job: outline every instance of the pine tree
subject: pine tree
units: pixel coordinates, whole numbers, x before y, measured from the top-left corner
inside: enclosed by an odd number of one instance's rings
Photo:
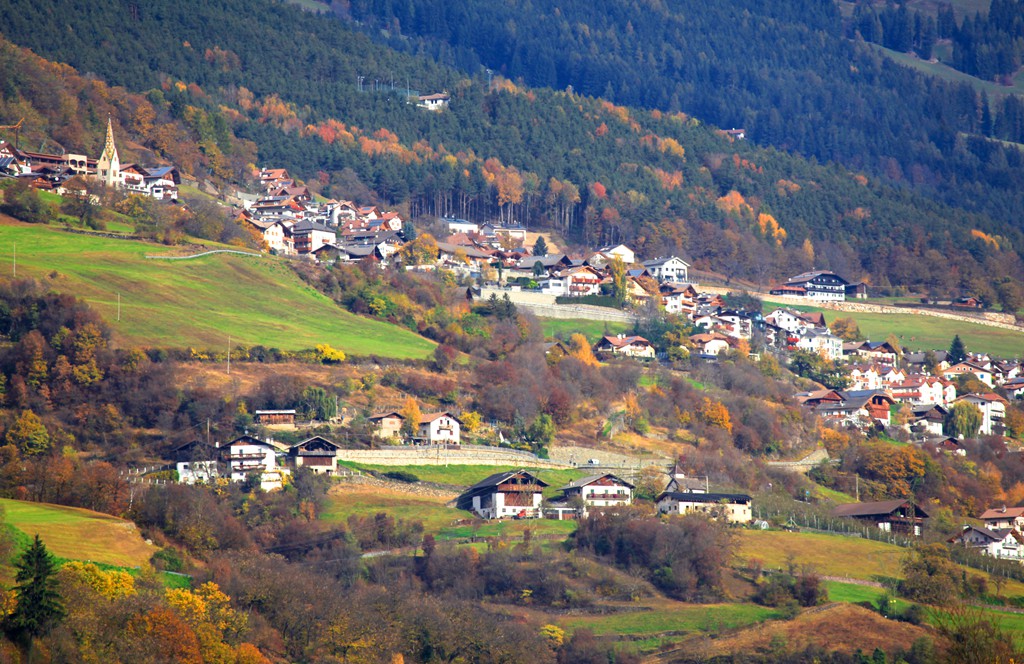
[[[947,360],[951,365],[962,361],[966,358],[967,351],[959,335],[955,335],[947,354]]]
[[[8,619],[8,631],[24,636],[31,637],[44,634],[65,615],[65,610],[57,591],[56,564],[37,534],[29,548],[24,552],[16,565],[17,572],[16,577],[17,584],[14,589],[17,603],[15,609]]]
[[[543,236],[538,236],[537,240],[533,248],[533,255],[539,257],[546,256],[548,252],[548,248]]]

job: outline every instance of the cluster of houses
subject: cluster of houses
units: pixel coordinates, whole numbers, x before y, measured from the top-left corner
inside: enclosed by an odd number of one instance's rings
[[[160,200],[177,200],[181,178],[177,169],[170,165],[145,166],[138,164],[120,162],[114,138],[112,125],[109,119],[103,152],[97,160],[81,154],[66,154],[58,155],[22,150],[8,142],[0,142],[0,175],[10,177],[27,179],[31,187],[61,194],[85,195],[86,189],[83,178],[98,180],[108,187],[114,187]]]
[[[541,518],[562,519],[584,517],[593,512],[603,512],[632,504],[635,485],[612,473],[596,473],[573,481],[558,489],[561,495],[544,502],[543,491],[549,485],[527,470],[517,470],[493,474],[470,487],[457,498],[456,506],[486,519],[517,518]],[[684,514],[697,513],[732,523],[744,524],[752,522],[751,497],[745,494],[721,493],[709,492],[706,483],[687,478],[677,464],[670,472],[667,486],[655,500],[659,514]]]
[[[279,255],[300,255],[323,259],[357,261],[369,257],[384,262],[405,243],[401,233],[404,221],[397,212],[380,210],[377,206],[360,206],[350,201],[329,200],[318,203],[306,186],[297,184],[285,169],[264,168],[252,174],[259,181],[260,194],[253,196],[241,195],[242,207],[236,218],[237,222],[248,225],[260,235],[268,249]]]
[[[975,354],[960,362],[950,363],[945,351],[934,351],[928,359],[925,353],[907,353],[902,355],[888,343],[857,342],[844,344],[844,356],[855,361],[847,367],[851,383],[848,390],[825,389],[801,393],[796,396],[802,404],[815,410],[823,419],[843,425],[868,426],[876,424],[892,426],[892,411],[907,405],[910,409],[903,426],[923,441],[934,441],[963,455],[962,447],[942,437],[946,417],[956,402],[966,402],[976,406],[981,415],[980,435],[1000,435],[1004,433],[1004,421],[1010,400],[1024,397],[1024,368],[1019,361],[999,361],[982,354]],[[957,395],[957,377],[969,374],[991,390]]]

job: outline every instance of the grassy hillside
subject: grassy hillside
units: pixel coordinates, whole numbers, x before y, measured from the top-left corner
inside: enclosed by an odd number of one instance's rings
[[[50,277],[54,288],[84,298],[108,321],[118,340],[125,344],[178,348],[192,347],[226,349],[229,335],[234,347],[259,345],[297,351],[323,342],[352,354],[422,359],[430,354],[435,344],[402,328],[350,314],[301,281],[281,259],[220,254],[182,261],[150,260],[145,255],[171,255],[172,250],[161,245],[72,234],[50,227],[20,224],[4,217],[0,222],[0,253],[3,257],[2,275],[10,275],[16,247],[18,276]],[[116,319],[118,292],[121,300],[120,321]]]
[[[0,505],[5,510],[7,522],[30,537],[38,535],[51,553],[61,558],[94,562],[127,567],[145,566],[158,547],[144,541],[135,526],[131,522],[108,515],[77,508],[4,499],[0,499]]]
[[[896,335],[903,345],[913,350],[947,349],[955,335],[959,334],[969,350],[990,353],[1000,357],[1019,357],[1024,351],[1024,334],[1010,330],[914,313],[892,314],[845,312],[770,302],[765,301],[765,312],[769,311],[778,305],[803,311],[823,311],[829,324],[837,318],[851,318],[856,321],[863,335],[872,340],[882,341],[891,333]]]

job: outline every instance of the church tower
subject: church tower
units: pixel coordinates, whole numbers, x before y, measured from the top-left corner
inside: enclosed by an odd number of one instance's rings
[[[108,115],[108,124],[104,149],[100,157],[97,162],[97,175],[99,179],[103,181],[106,186],[112,187],[120,183],[120,164],[118,155],[114,140],[111,120]]]

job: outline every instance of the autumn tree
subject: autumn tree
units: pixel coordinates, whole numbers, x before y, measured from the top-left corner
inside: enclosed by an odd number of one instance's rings
[[[832,333],[839,337],[844,341],[851,342],[863,338],[859,327],[853,318],[847,317],[835,319],[829,326]]]
[[[720,402],[705,397],[697,412],[701,420],[706,424],[723,429],[731,434],[733,426],[728,408]]]
[[[430,233],[424,233],[412,241],[407,243],[400,249],[399,254],[404,264],[409,265],[432,265],[437,261],[438,255],[438,248],[436,239]]]
[[[611,278],[611,296],[619,307],[625,304],[628,294],[627,270],[624,262],[619,256],[615,256],[608,266],[609,273]]]
[[[57,622],[65,616],[65,610],[57,589],[56,564],[37,534],[29,547],[22,555],[16,565],[17,570],[15,591],[16,603],[15,609],[7,618],[8,632],[23,638],[29,638],[45,634]]]
[[[32,410],[24,410],[8,430],[6,436],[6,442],[17,447],[25,455],[30,456],[40,454],[50,450],[50,435],[40,418]]]
[[[422,417],[422,414],[417,402],[413,397],[409,396],[405,400],[400,413],[403,419],[401,427],[401,432],[403,436],[412,437],[416,432]]]
[[[575,333],[571,335],[569,342],[569,350],[570,356],[576,359],[586,366],[596,367],[599,363],[593,351],[589,342],[583,334],[579,333]]]

